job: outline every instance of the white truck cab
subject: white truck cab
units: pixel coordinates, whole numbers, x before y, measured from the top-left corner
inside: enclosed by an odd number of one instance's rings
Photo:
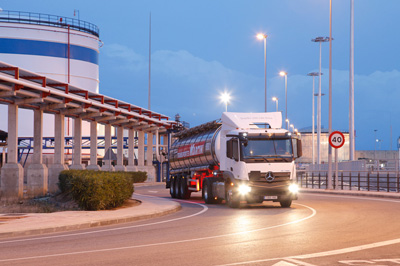
[[[172,178],[167,183],[173,196],[186,195],[191,193],[185,193],[187,186],[187,191],[198,191],[202,189],[204,199],[206,203],[215,203],[225,201],[231,207],[238,207],[242,200],[251,203],[260,203],[265,200],[279,201],[282,207],[290,207],[292,200],[297,199],[297,193],[295,159],[301,156],[301,142],[298,135],[294,135],[287,130],[282,128],[282,117],[280,112],[266,113],[238,113],[224,112],[220,122],[207,123],[178,134],[178,140],[172,145],[170,157]]]

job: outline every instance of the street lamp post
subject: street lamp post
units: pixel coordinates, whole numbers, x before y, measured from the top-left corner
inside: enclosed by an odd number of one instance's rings
[[[285,119],[286,124],[286,128],[289,128],[289,119]]]
[[[376,146],[377,140],[376,135],[377,129],[375,129],[374,132],[374,141],[375,145],[374,154],[374,160],[376,163]]]
[[[285,119],[287,119],[287,72],[282,71],[278,74],[280,74],[280,76],[284,76],[285,78]]]
[[[290,128],[292,128],[292,132],[294,132],[294,125],[292,124],[290,124]]]
[[[278,98],[277,97],[273,97],[272,99],[275,103],[276,101],[276,112],[278,112]]]
[[[319,74],[320,72],[319,79],[319,89],[317,101],[317,114],[321,114],[321,95],[322,97],[321,88],[321,78],[322,72],[321,74],[322,48],[322,42],[327,42],[329,41],[329,37],[318,37],[314,39],[311,40],[314,42],[318,42],[319,44]],[[317,116],[317,164],[321,164],[320,148],[321,136],[321,115]]]
[[[329,46],[329,121],[329,136],[332,132],[332,39],[332,0],[330,0],[330,25]],[[328,144],[328,178],[327,187],[328,189],[332,189],[332,146]]]
[[[314,150],[315,142],[314,138],[315,136],[315,115],[314,117],[315,111],[314,95],[315,93],[315,76],[319,76],[319,73],[315,72],[312,72],[307,74],[308,76],[312,76],[313,78],[313,82],[312,99],[312,164],[315,164],[315,154]]]
[[[267,112],[267,72],[266,55],[266,42],[267,34],[264,34],[260,33],[256,35],[259,40],[264,40],[264,64],[265,88],[265,112]]]
[[[349,141],[350,147],[350,160],[354,160],[355,158],[355,141],[354,118],[354,0],[351,0],[350,3],[350,56],[349,83],[349,127],[350,143]]]

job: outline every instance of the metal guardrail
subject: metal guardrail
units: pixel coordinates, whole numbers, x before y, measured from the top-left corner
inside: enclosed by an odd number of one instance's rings
[[[400,193],[400,186],[399,171],[338,171],[338,184],[335,183],[335,173],[332,177],[334,189],[347,190],[364,191],[387,192],[393,192]],[[327,171],[297,171],[297,183],[303,188],[310,188],[327,189]]]
[[[91,34],[99,38],[99,28],[95,25],[91,23],[84,21],[76,19],[65,17],[53,15],[36,13],[29,12],[11,11],[4,10],[0,12],[0,22],[18,23],[25,24],[30,24],[51,26],[63,28],[68,28],[68,25],[72,29]]]

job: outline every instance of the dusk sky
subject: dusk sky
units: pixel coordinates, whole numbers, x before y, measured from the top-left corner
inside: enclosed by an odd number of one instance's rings
[[[149,15],[151,11],[152,21],[152,50],[151,109],[174,118],[177,113],[193,126],[219,118],[226,107],[218,100],[219,92],[230,91],[233,99],[227,110],[237,112],[264,112],[264,50],[262,41],[257,40],[256,33],[263,32],[268,34],[267,45],[268,111],[275,111],[275,103],[270,99],[274,96],[279,97],[279,109],[284,111],[284,79],[278,75],[280,71],[288,71],[288,117],[297,129],[311,126],[312,102],[312,79],[306,73],[318,71],[319,45],[310,41],[317,36],[329,36],[329,0],[266,0],[262,1],[216,0],[189,1],[185,0],[150,0],[116,1],[87,0],[52,1],[48,0],[32,1],[0,1],[0,7],[4,10],[34,12],[73,17],[74,9],[79,10],[80,19],[97,25],[100,29],[100,39],[104,44],[100,51],[100,93],[147,108],[148,96]],[[399,118],[400,114],[400,62],[400,39],[398,33],[400,1],[378,0],[355,0],[355,112],[356,150],[374,150],[374,129],[378,129],[377,137],[382,140],[380,149],[396,149],[400,130]],[[348,131],[349,83],[350,0],[333,0],[333,97],[333,129]],[[329,44],[324,42],[322,52],[322,92],[328,94]],[[328,96],[324,96],[322,104],[322,124],[328,128]],[[390,138],[392,125],[392,143]]]

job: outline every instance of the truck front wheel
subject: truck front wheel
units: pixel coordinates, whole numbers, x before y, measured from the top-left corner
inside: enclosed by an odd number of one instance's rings
[[[238,208],[240,204],[240,200],[238,196],[234,191],[233,188],[228,188],[226,192],[226,202],[229,207],[234,208]]]
[[[281,207],[284,208],[290,208],[290,207],[292,203],[292,199],[284,199],[286,200],[281,200],[280,203]]]

